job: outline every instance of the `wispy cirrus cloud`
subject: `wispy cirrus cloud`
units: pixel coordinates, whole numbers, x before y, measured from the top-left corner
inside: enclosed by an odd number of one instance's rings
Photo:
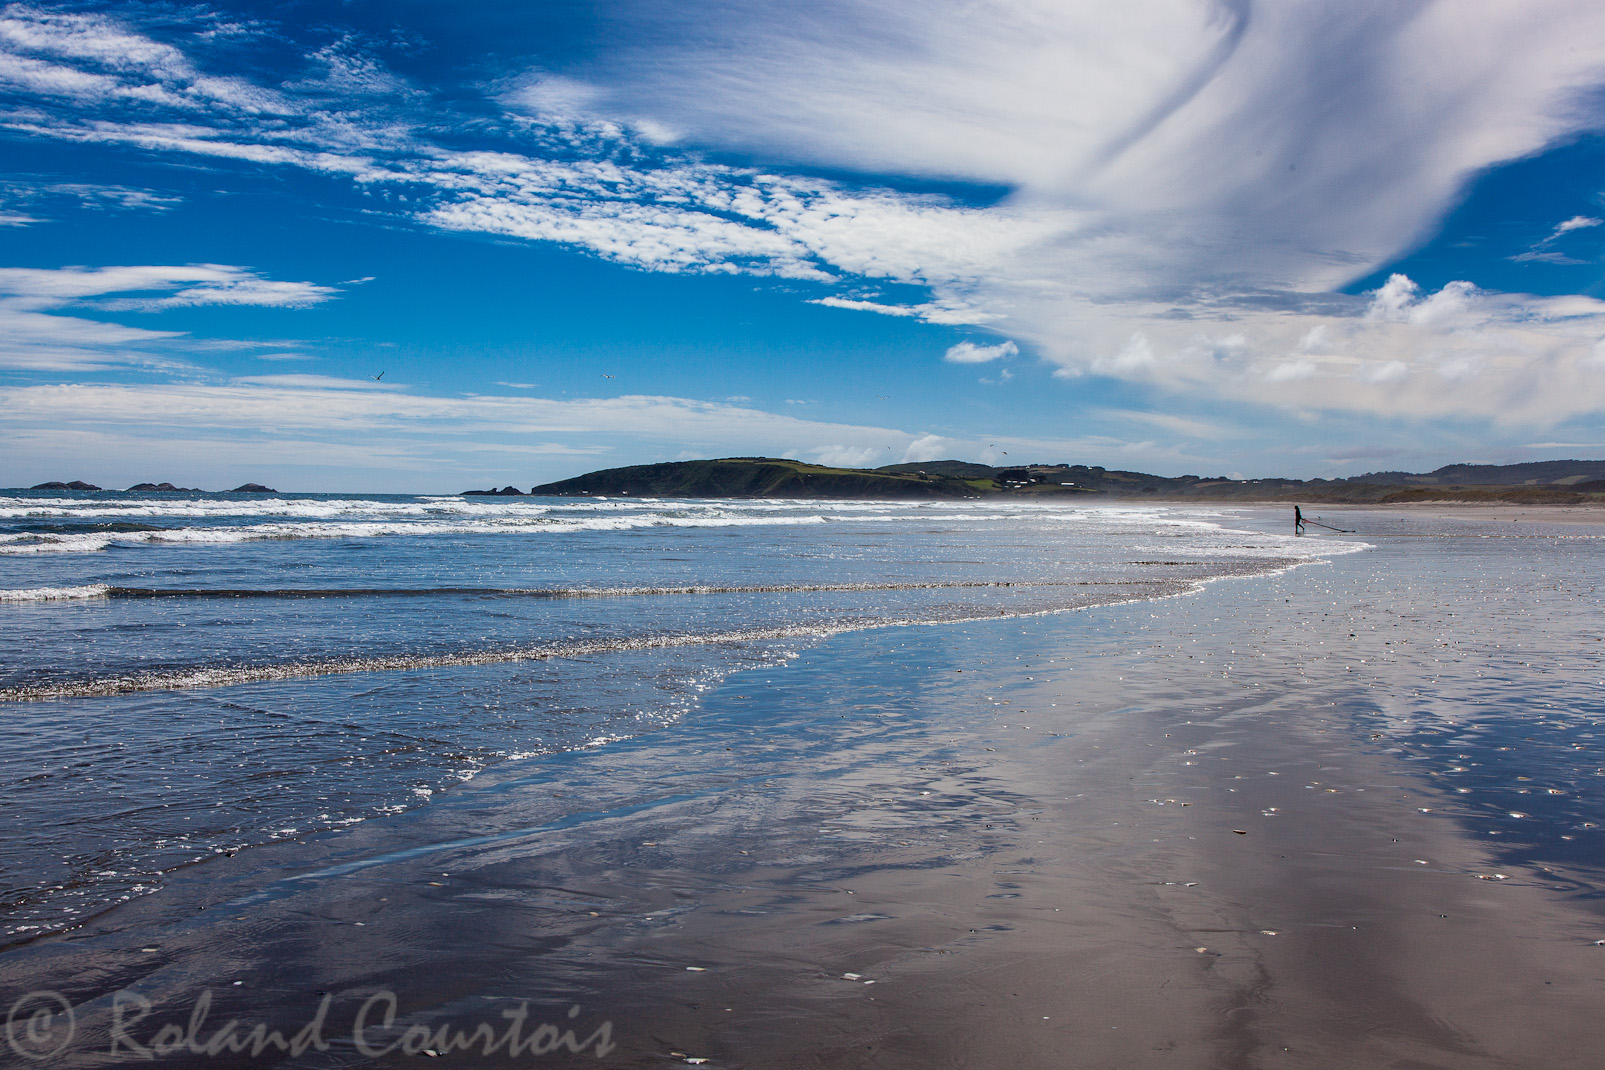
[[[1576,230],[1597,227],[1605,224],[1605,219],[1580,215],[1576,215],[1557,225],[1548,240],[1553,240],[1561,235]]]
[[[1508,257],[1514,262],[1535,261],[1571,265],[1583,264],[1588,262],[1552,248],[1559,238],[1571,232],[1605,225],[1605,219],[1580,215],[1575,215],[1556,225],[1549,235],[1537,242],[1525,252]]]
[[[305,55],[304,69],[272,86],[210,64],[201,32],[173,45],[115,18],[11,5],[0,19],[0,79],[20,102],[0,122],[20,134],[345,176],[358,190],[397,194],[386,211],[427,227],[570,245],[642,270],[775,276],[836,291],[808,297],[829,307],[988,327],[1028,345],[1065,375],[1120,378],[1178,396],[1205,396],[1298,412],[1352,412],[1402,420],[1456,418],[1546,424],[1605,409],[1604,322],[1594,301],[1490,293],[1458,283],[1426,296],[1393,282],[1366,298],[1333,292],[1403,252],[1430,230],[1474,173],[1603,124],[1589,92],[1605,81],[1605,8],[1584,1],[1288,4],[1162,0],[1112,13],[1106,5],[832,0],[815,6],[710,3],[642,9],[639,33],[600,53],[586,77],[517,70],[480,88],[500,115],[475,117],[475,150],[441,133],[450,104],[388,71],[353,39],[335,35]],[[796,168],[730,166],[673,145],[712,147],[822,167],[997,184],[1010,192],[982,201],[816,178]],[[901,305],[863,296],[873,281],[926,286],[929,298]],[[230,288],[197,284],[208,301]]]
[[[557,120],[509,112],[498,132],[505,148],[468,151],[445,147],[426,133],[419,91],[351,52],[349,44],[321,49],[308,59],[307,74],[276,87],[252,86],[237,78],[211,79],[183,54],[104,16],[57,14],[13,4],[0,24],[0,80],[7,66],[43,54],[61,68],[56,82],[12,78],[13,88],[49,106],[0,115],[0,124],[16,132],[85,143],[103,143],[348,176],[362,189],[407,191],[419,204],[408,213],[430,227],[576,245],[610,259],[653,271],[743,273],[832,283],[848,276],[933,284],[984,270],[1042,229],[1040,212],[981,212],[940,197],[848,188],[835,182],[705,162],[693,155],[652,151],[635,131],[603,118]],[[981,322],[988,314],[946,297],[911,313],[938,322]],[[513,108],[553,97],[527,89],[501,96]],[[357,109],[339,93],[354,77],[368,97]],[[128,100],[110,111],[106,100]],[[128,59],[108,63],[121,50]]]
[[[11,4],[0,12],[0,83],[22,92],[94,104],[113,102],[159,106],[187,111],[214,108],[263,114],[285,114],[293,111],[278,94],[237,77],[211,75],[198,69],[184,52],[107,18],[59,12],[23,4]]]
[[[37,372],[78,372],[122,365],[168,371],[194,370],[183,354],[193,348],[182,332],[141,328],[64,314],[72,306],[111,311],[149,311],[203,305],[252,305],[262,307],[304,308],[332,298],[338,290],[311,283],[274,281],[248,269],[226,265],[186,265],[48,269],[0,268],[0,367]]]
[[[0,268],[0,296],[16,304],[32,303],[33,307],[45,307],[113,294],[144,291],[167,292],[167,296],[144,299],[117,299],[115,307],[170,307],[208,304],[304,307],[328,300],[340,291],[335,288],[307,282],[283,282],[270,280],[251,270],[231,265],[198,264],[178,266],[142,266],[50,269]]]
[[[159,212],[170,210],[182,202],[180,197],[152,190],[113,184],[13,180],[0,182],[0,203],[10,208],[27,208],[27,213],[12,211],[0,212],[0,224],[17,225],[31,225],[48,221],[33,213],[51,213],[66,205],[95,210],[139,210]]]

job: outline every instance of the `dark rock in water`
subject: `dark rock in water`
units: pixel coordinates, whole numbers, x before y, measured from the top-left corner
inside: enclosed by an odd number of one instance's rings
[[[103,488],[85,482],[76,480],[68,482],[53,481],[42,483],[31,488],[33,490],[64,490],[87,491],[97,491]]]
[[[522,496],[523,492],[512,486],[507,486],[499,490],[494,489],[478,490],[468,490],[460,493],[465,496],[469,495],[486,496]]]
[[[127,488],[128,492],[188,493],[204,493],[198,488],[184,488],[175,486],[171,483],[165,482],[158,484],[147,483],[137,484]]]
[[[233,489],[230,493],[253,493],[274,494],[278,493],[275,489],[254,482],[252,483],[247,483]]]

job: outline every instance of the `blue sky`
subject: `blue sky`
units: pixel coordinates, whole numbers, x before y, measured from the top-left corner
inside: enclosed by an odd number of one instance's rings
[[[1172,474],[1343,475],[1374,469],[1605,454],[1605,7],[1588,3],[1152,2],[1120,6],[1047,1],[390,3],[7,5],[0,12],[0,484],[79,478],[114,487],[152,478],[215,488],[249,480],[300,490],[444,490],[545,481],[604,466],[704,456],[778,454],[856,466],[949,457],[1103,464]]]

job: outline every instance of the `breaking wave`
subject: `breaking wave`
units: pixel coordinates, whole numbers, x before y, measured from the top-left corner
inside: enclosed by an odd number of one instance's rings
[[[1198,583],[1185,581],[1136,580],[1082,585],[1110,589],[1101,595],[1091,594],[1050,607],[962,609],[927,617],[863,617],[693,633],[681,633],[563,642],[440,653],[304,659],[264,664],[207,664],[115,673],[77,680],[43,682],[0,688],[0,702],[103,696],[152,691],[216,688],[320,676],[418,670],[595,656],[608,653],[794,639],[822,639],[852,631],[914,625],[952,624],[1009,617],[1035,616],[1158,597],[1196,589]],[[835,587],[826,590],[859,589]]]

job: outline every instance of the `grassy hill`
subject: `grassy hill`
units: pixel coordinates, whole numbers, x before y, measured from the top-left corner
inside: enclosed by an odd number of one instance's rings
[[[1022,470],[1003,469],[957,461],[920,465],[896,465],[874,470],[828,467],[790,459],[748,457],[664,463],[604,470],[533,488],[532,494],[669,497],[930,499],[983,497],[1007,493],[1072,497],[1093,492],[1089,488],[1032,478]]]
[[[777,458],[725,458],[624,467],[605,470],[533,488],[533,494],[722,498],[975,498],[987,492],[978,482],[940,475],[932,476],[830,467]]]
[[[1414,486],[1575,486],[1585,482],[1605,480],[1605,461],[1560,460],[1498,465],[1453,464],[1422,474],[1395,471],[1371,473],[1349,478],[1349,482]]]
[[[1605,503],[1605,461],[1553,461],[1504,466],[1451,465],[1426,474],[1387,472],[1336,480],[1269,478],[1248,480],[1190,475],[1171,477],[1094,466],[1030,464],[1006,468],[953,460],[898,464],[870,470],[822,466],[784,458],[741,457],[641,465],[603,470],[532,488],[533,495],[729,498],[957,499],[1002,496],[1074,498],[1087,496],[1357,504],[1435,501],[1545,503],[1564,504]]]

